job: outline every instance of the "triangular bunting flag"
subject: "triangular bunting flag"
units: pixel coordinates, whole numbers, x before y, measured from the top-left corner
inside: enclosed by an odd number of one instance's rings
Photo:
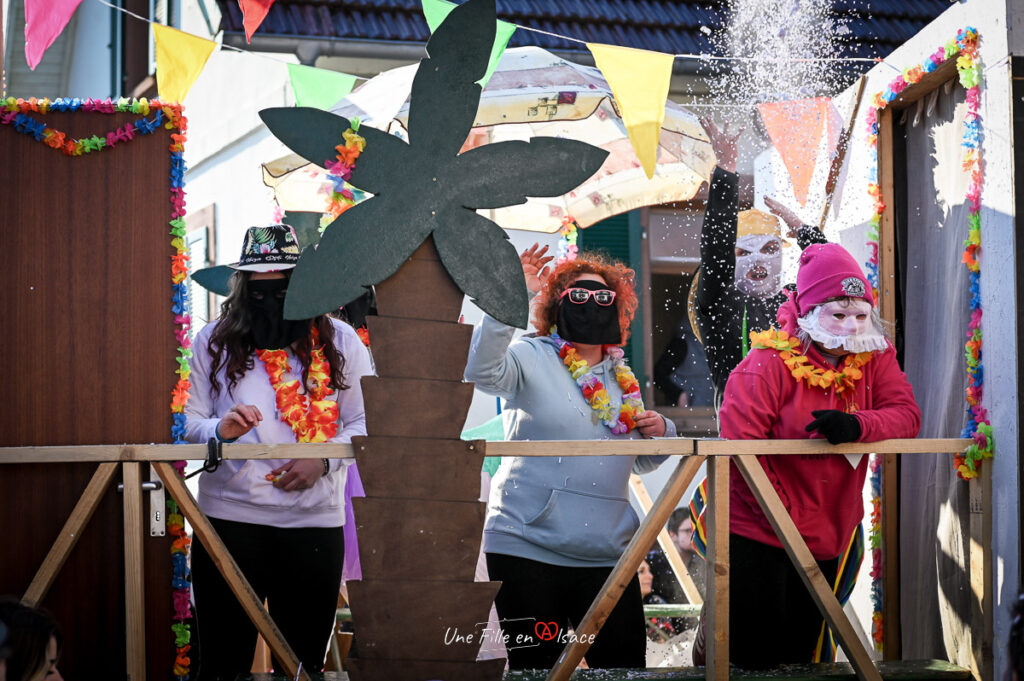
[[[338,72],[296,64],[288,64],[288,71],[297,106],[305,106],[328,110],[332,106],[351,92],[356,80],[356,76]]]
[[[251,37],[263,22],[274,0],[237,0],[243,15],[243,25],[247,41],[247,43],[251,43]]]
[[[648,179],[653,177],[657,160],[659,142],[674,59],[673,55],[622,47],[599,44],[587,43],[598,67],[609,84],[624,122],[631,143]]]
[[[25,16],[25,46],[26,60],[31,70],[35,69],[46,51],[59,36],[82,0],[25,0],[24,6]]]
[[[181,103],[200,74],[217,44],[213,42],[157,23],[153,23],[156,57],[156,74],[158,94],[163,101]]]
[[[495,40],[492,50],[487,70],[480,81],[481,87],[485,87],[497,66],[510,40],[516,29],[515,25],[498,19],[496,29]],[[457,5],[447,0],[422,0],[423,12],[432,34],[447,16]]]
[[[825,152],[829,157],[834,151],[842,124],[840,117],[830,99],[825,97],[811,99],[764,103],[759,105],[758,109],[770,139],[778,152],[789,174],[794,196],[801,205],[806,205],[809,190],[819,155],[819,150],[823,132],[827,127],[829,138]]]

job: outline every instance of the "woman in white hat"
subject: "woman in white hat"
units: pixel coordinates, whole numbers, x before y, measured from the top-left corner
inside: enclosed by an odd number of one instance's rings
[[[282,312],[290,274],[300,255],[291,226],[250,227],[244,243],[219,320],[206,326],[196,337],[192,367],[192,390],[187,409],[187,440],[258,443],[349,442],[352,436],[366,434],[360,376],[372,373],[367,350],[351,326],[325,316],[304,320],[286,320]],[[307,671],[320,671],[334,623],[344,555],[343,545],[345,464],[342,460],[316,459],[272,460],[225,460],[216,470],[201,474],[198,501],[259,597],[267,602],[272,616]],[[257,633],[199,541],[193,543],[192,567],[200,645],[199,679],[231,679],[250,668]]]

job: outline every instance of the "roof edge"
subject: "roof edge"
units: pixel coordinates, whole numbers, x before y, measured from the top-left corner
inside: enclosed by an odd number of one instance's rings
[[[223,44],[249,51],[296,54],[302,64],[313,66],[318,57],[368,58],[373,59],[394,59],[416,61],[427,56],[426,43],[367,39],[343,39],[288,35],[253,35],[251,43],[246,43],[244,33],[223,31]],[[594,60],[589,50],[547,50],[556,56],[588,66],[595,66]],[[673,65],[673,75],[694,75],[702,72],[702,64],[696,59],[676,59]]]

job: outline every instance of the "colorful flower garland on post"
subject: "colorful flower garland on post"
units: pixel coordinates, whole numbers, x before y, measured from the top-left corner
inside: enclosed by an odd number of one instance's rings
[[[958,475],[964,479],[976,477],[981,459],[992,458],[994,451],[992,427],[982,403],[983,382],[980,280],[980,266],[977,260],[981,242],[980,223],[981,196],[983,181],[980,144],[981,130],[980,107],[980,71],[978,67],[978,31],[971,26],[958,31],[956,37],[927,58],[922,64],[906,70],[881,92],[875,94],[867,113],[868,143],[875,153],[868,171],[868,191],[874,202],[875,213],[869,222],[868,243],[870,255],[866,265],[869,280],[877,293],[879,284],[878,265],[878,249],[879,229],[885,204],[878,178],[877,140],[879,113],[898,97],[903,90],[937,69],[944,62],[955,57],[959,80],[966,89],[967,110],[962,146],[966,151],[962,167],[971,174],[967,194],[969,230],[963,260],[969,271],[971,317],[968,327],[965,351],[967,363],[968,385],[966,395],[968,418],[960,437],[975,439],[962,455],[955,455],[954,462]],[[874,609],[872,636],[879,651],[882,643],[881,561],[880,506],[881,466],[877,459],[872,466],[873,509],[870,536],[873,555],[872,594]]]
[[[0,101],[0,124],[13,126],[15,130],[29,136],[66,155],[75,157],[112,148],[119,144],[132,141],[136,135],[149,135],[161,127],[171,130],[171,165],[170,176],[172,213],[170,223],[174,254],[171,259],[172,303],[176,339],[178,343],[176,381],[171,400],[172,424],[171,436],[175,444],[185,443],[185,408],[191,387],[189,361],[191,355],[189,296],[186,282],[189,258],[185,241],[184,161],[183,152],[187,124],[180,105],[145,99],[133,100],[122,98],[117,101],[69,98],[57,100],[8,98]],[[188,564],[188,549],[190,542],[180,510],[172,498],[167,498],[167,526],[172,539],[173,631],[176,651],[173,674],[180,681],[188,679],[190,671],[191,576]],[[142,116],[138,120],[101,135],[76,139],[35,119],[31,114],[58,112],[130,113]],[[185,469],[185,461],[178,461],[173,464],[180,475]]]

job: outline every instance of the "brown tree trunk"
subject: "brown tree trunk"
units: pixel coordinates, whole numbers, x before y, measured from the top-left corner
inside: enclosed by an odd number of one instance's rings
[[[476,662],[482,623],[486,623],[499,582],[474,583],[486,504],[478,500],[484,441],[461,441],[460,436],[474,389],[462,379],[473,329],[457,322],[464,297],[445,270],[430,236],[394,275],[376,287],[378,317],[369,317],[368,325],[377,376],[362,379],[368,436],[352,439],[367,497],[353,499],[363,580],[349,584],[355,631],[355,656],[345,664],[352,680],[411,681],[483,681],[502,678],[504,659]],[[451,640],[455,632],[472,639]]]

